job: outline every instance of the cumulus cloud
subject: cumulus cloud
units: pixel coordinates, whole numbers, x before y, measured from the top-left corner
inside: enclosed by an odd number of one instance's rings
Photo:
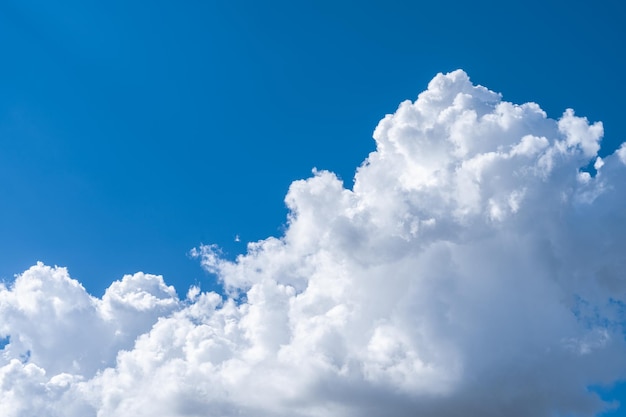
[[[91,297],[64,269],[37,264],[18,277],[14,283],[0,287],[0,336],[9,341],[0,352],[0,413],[4,416],[415,416],[595,416],[607,407],[588,387],[593,384],[609,384],[626,376],[626,346],[624,338],[626,279],[625,145],[604,159],[598,157],[604,127],[566,110],[558,121],[549,118],[535,102],[516,106],[484,87],[473,85],[463,71],[437,75],[415,102],[407,101],[380,122],[374,133],[376,148],[358,169],[350,190],[331,172],[316,170],[311,178],[292,183],[285,200],[290,211],[284,235],[248,244],[247,252],[232,262],[221,257],[217,246],[203,246],[193,251],[206,269],[216,274],[224,286],[224,296],[191,288],[184,301],[158,276],[137,273],[112,284],[101,299]]]

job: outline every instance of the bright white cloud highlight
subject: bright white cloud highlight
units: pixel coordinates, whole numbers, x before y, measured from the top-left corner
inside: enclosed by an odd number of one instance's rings
[[[380,122],[374,133],[377,148],[357,171],[353,190],[346,189],[333,173],[315,170],[313,178],[292,183],[286,200],[290,213],[284,236],[249,244],[247,253],[230,262],[221,258],[214,245],[194,250],[206,268],[220,276],[229,298],[191,288],[185,301],[158,276],[138,273],[113,283],[101,300],[93,297],[63,269],[37,264],[0,290],[0,336],[10,340],[0,353],[0,415],[7,416],[392,416],[594,416],[606,407],[587,387],[626,378],[626,348],[624,337],[626,290],[626,146],[600,160],[601,123],[591,123],[567,109],[559,120],[552,120],[534,103],[517,105],[503,101],[500,95],[471,83],[464,71],[436,76],[415,102],[407,101]],[[597,172],[593,175],[585,170],[592,163]]]

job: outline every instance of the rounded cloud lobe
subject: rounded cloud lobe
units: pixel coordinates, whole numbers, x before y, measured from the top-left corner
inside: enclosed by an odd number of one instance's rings
[[[0,413],[4,416],[381,416],[511,416],[596,415],[607,407],[588,387],[595,384],[608,384],[626,377],[626,348],[624,337],[626,282],[625,145],[604,159],[598,156],[604,128],[566,110],[559,120],[552,120],[534,103],[516,105],[502,100],[500,95],[472,83],[462,70],[436,76],[415,102],[407,101],[380,122],[374,133],[377,147],[357,171],[352,191],[330,172],[314,170],[314,177],[292,183],[286,200],[290,213],[284,235],[249,244],[247,253],[230,262],[222,258],[214,245],[193,250],[206,269],[218,275],[228,296],[191,289],[184,301],[158,276],[139,273],[113,283],[101,300],[91,296],[62,269],[37,264],[19,276],[13,284],[0,287],[0,337],[7,341],[0,353]]]

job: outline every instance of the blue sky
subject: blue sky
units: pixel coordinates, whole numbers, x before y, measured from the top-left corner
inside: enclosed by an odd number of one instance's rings
[[[7,1],[0,8],[3,63],[0,72],[0,168],[2,196],[0,275],[8,279],[39,260],[65,266],[97,295],[122,274],[140,270],[164,275],[167,281],[183,286],[208,279],[186,252],[201,243],[217,243],[232,255],[245,249],[233,241],[236,234],[245,242],[279,234],[286,215],[283,198],[291,181],[309,176],[312,167],[333,170],[350,186],[355,169],[375,146],[370,136],[379,119],[405,99],[414,99],[436,73],[464,68],[475,83],[486,85],[512,102],[536,101],[554,118],[569,106],[594,121],[605,122],[605,148],[612,149],[626,137],[619,106],[625,93],[622,79],[626,66],[620,47],[626,37],[621,2],[606,2],[598,6],[567,2],[362,2],[350,1],[282,2],[223,1],[174,3],[113,2],[108,3]]]
[[[245,243],[283,234],[287,211],[283,200],[292,181],[310,176],[312,167],[334,171],[350,188],[355,170],[375,147],[372,132],[383,115],[394,112],[402,100],[415,99],[437,73],[463,68],[475,83],[502,93],[504,99],[515,103],[538,102],[550,117],[558,118],[567,107],[605,126],[601,156],[611,154],[626,138],[624,118],[626,10],[622,2],[520,1],[438,2],[382,1],[267,1],[108,2],[11,0],[0,3],[1,72],[0,76],[0,277],[8,281],[38,261],[66,267],[94,295],[101,296],[111,282],[135,271],[160,274],[182,294],[191,283],[214,289],[213,279],[188,252],[201,244],[219,244],[228,259],[245,251]]]

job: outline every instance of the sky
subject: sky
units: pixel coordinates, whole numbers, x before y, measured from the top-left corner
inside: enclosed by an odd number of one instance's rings
[[[620,416],[620,410],[606,411],[594,392],[609,401],[626,401],[622,380],[626,379],[624,227],[626,134],[622,113],[626,9],[620,2],[431,2],[282,1],[144,2],[46,2],[25,0],[0,4],[0,195],[0,276],[6,284],[0,288],[0,408],[6,416],[47,415],[148,415],[164,409],[172,416],[203,415],[381,415],[457,416],[468,410],[482,416]]]

